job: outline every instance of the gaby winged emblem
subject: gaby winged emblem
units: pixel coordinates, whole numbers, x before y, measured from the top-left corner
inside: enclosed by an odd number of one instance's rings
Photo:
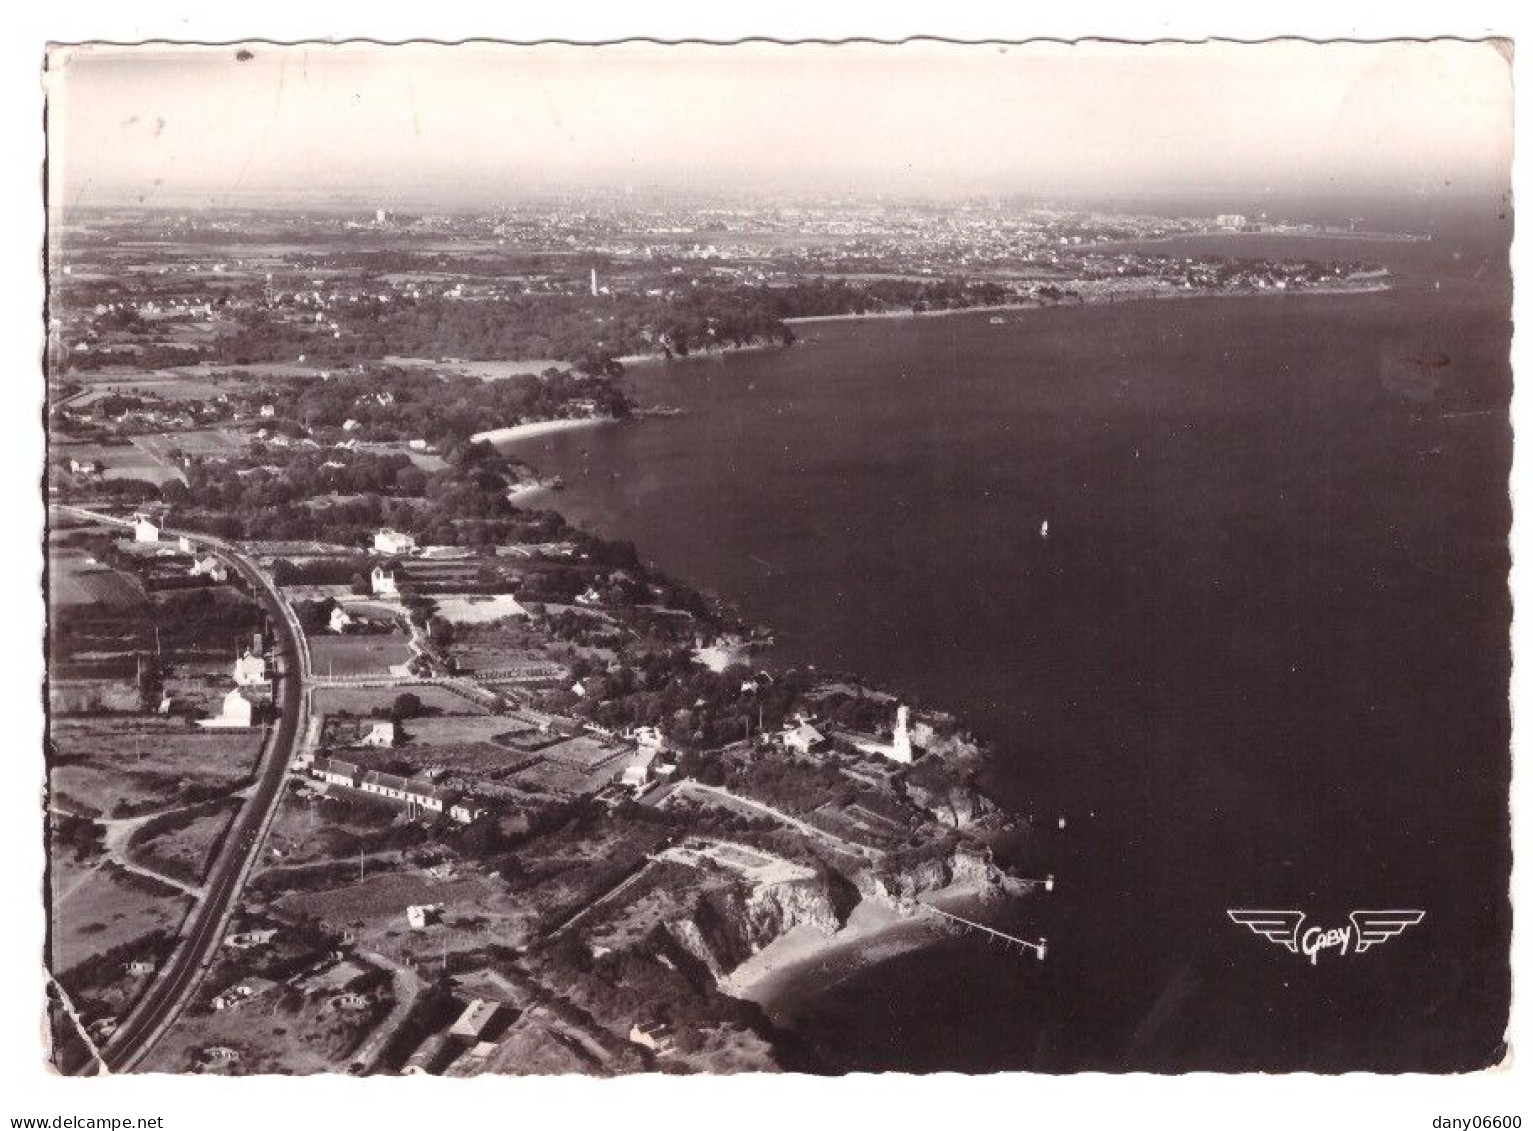
[[[1295,954],[1304,954],[1314,966],[1322,950],[1336,949],[1340,955],[1365,953],[1369,949],[1398,935],[1424,918],[1425,912],[1420,910],[1356,910],[1350,913],[1350,926],[1326,929],[1317,926],[1300,931],[1306,917],[1302,911],[1293,910],[1229,909],[1227,913],[1231,920]]]

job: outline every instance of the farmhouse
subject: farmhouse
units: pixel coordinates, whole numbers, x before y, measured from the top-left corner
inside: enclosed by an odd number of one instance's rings
[[[398,596],[397,570],[380,565],[373,568],[371,576],[371,588],[374,595],[383,596]]]
[[[483,810],[458,801],[455,792],[421,780],[373,770],[365,770],[355,764],[337,759],[317,758],[308,769],[312,776],[328,784],[344,786],[402,804],[412,813],[419,811],[446,815],[458,823],[469,824],[483,815]]]
[[[233,674],[234,682],[241,687],[247,687],[263,685],[268,681],[266,658],[255,650],[247,647],[241,656],[236,659]]]
[[[136,514],[133,521],[134,541],[141,543],[154,543],[160,540],[160,527],[146,515]]]
[[[803,754],[811,753],[823,747],[826,740],[823,734],[805,720],[801,719],[794,725],[787,727],[778,735],[783,748]]]
[[[275,928],[260,929],[230,934],[224,941],[224,945],[233,949],[241,950],[250,949],[268,944],[275,936],[277,932]]]
[[[227,579],[227,570],[223,563],[214,555],[209,554],[201,558],[194,559],[188,571],[190,577],[200,577],[204,576],[217,583],[224,583]]]
[[[471,824],[483,816],[485,809],[470,806],[461,802],[451,806],[448,812],[449,818],[461,824]]]
[[[278,983],[262,977],[252,977],[229,988],[212,1000],[213,1009],[220,1011],[236,1007],[244,1002],[260,996],[274,988]]]
[[[400,730],[397,722],[393,720],[380,720],[372,723],[369,731],[359,739],[359,744],[363,746],[385,748],[393,747],[398,743],[400,736]]]
[[[642,747],[660,751],[665,749],[666,743],[663,733],[656,726],[636,726],[624,732],[623,737],[630,739]]]
[[[445,813],[449,802],[448,792],[430,783],[377,771],[363,771],[359,787],[364,791],[405,803],[410,808],[419,808],[437,813]]]
[[[671,1051],[674,1041],[674,1032],[670,1026],[662,1022],[634,1023],[629,1034],[630,1041],[650,1049],[658,1056],[665,1056]]]
[[[336,605],[332,610],[328,624],[330,631],[337,634],[344,634],[349,627],[354,623],[352,616],[340,605]]]
[[[414,930],[420,930],[441,921],[443,905],[439,904],[429,904],[427,905],[409,905],[406,910],[406,916],[409,927]]]
[[[640,791],[650,781],[652,766],[658,754],[656,748],[641,749],[622,771],[619,779],[622,785]]]
[[[200,726],[211,729],[236,729],[253,727],[257,702],[246,688],[235,688],[228,693],[224,699],[221,714],[207,719],[198,720]]]
[[[388,529],[384,529],[375,533],[373,547],[376,552],[391,555],[400,555],[412,552],[416,547],[415,538],[409,534]]]
[[[336,759],[324,758],[316,758],[310,768],[310,774],[328,784],[356,787],[362,771],[358,766],[352,763]]]

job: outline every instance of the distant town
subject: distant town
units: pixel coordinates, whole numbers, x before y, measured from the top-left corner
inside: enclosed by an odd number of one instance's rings
[[[48,887],[52,1057],[60,1071],[417,1074],[767,1071],[796,1066],[764,987],[813,955],[916,921],[1008,947],[1024,962],[1048,961],[1047,908],[1056,878],[1038,875],[1033,847],[1051,818],[998,808],[981,785],[989,748],[959,718],[848,674],[771,664],[767,629],[646,563],[639,548],[570,525],[556,509],[561,481],[507,451],[510,441],[562,428],[647,426],[623,375],[633,364],[741,348],[802,349],[800,319],[988,312],[995,322],[1066,304],[1383,288],[1389,274],[1366,262],[1177,253],[1178,238],[1253,234],[1410,239],[1235,215],[1182,219],[1005,206],[638,206],[598,198],[463,214],[336,206],[303,210],[96,209],[55,217],[49,250],[48,367]],[[996,929],[984,909],[1000,899],[1029,906],[1030,929]]]

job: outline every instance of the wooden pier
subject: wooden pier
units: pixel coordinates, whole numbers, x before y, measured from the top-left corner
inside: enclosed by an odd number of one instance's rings
[[[1026,950],[1031,950],[1039,961],[1045,960],[1047,952],[1047,940],[1041,937],[1035,941],[1028,940],[968,919],[929,904],[921,904],[926,910],[953,924],[966,933],[980,933],[985,936],[987,942],[996,940],[1004,947]]]

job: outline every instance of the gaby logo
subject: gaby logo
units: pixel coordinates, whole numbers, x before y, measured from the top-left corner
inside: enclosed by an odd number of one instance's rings
[[[1364,953],[1373,946],[1399,935],[1408,927],[1422,921],[1425,913],[1420,910],[1354,910],[1349,917],[1351,925],[1327,929],[1317,926],[1303,929],[1305,914],[1296,910],[1232,910],[1226,910],[1231,920],[1295,954],[1303,954],[1315,966],[1322,951],[1335,950],[1339,956]]]

